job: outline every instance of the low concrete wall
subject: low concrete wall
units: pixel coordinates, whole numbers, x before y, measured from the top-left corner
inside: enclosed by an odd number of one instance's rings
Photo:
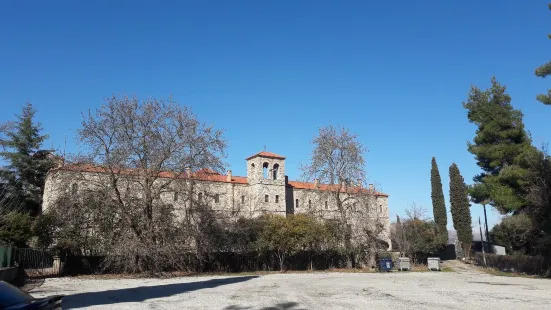
[[[18,273],[18,267],[11,267],[9,268],[1,268],[0,271],[0,280],[3,281],[13,284],[16,280]]]

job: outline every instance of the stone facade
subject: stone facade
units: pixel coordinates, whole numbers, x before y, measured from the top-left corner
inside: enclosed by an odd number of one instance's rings
[[[188,175],[194,180],[195,188],[193,192],[200,199],[205,199],[214,210],[235,216],[255,217],[267,213],[284,215],[288,214],[309,213],[325,219],[339,218],[335,197],[331,193],[328,185],[320,184],[316,180],[312,183],[289,181],[285,173],[285,157],[267,152],[261,152],[246,159],[247,169],[247,177],[233,176],[230,169],[225,176],[206,169]],[[78,191],[85,188],[90,189],[108,181],[106,174],[99,169],[94,167],[78,168],[78,174],[74,167],[61,167],[51,171],[47,176],[43,200],[43,211],[54,205],[59,196],[70,191]],[[359,222],[365,223],[367,218],[376,220],[384,226],[380,237],[390,245],[390,225],[388,203],[388,195],[378,192],[371,188],[361,190],[369,192],[368,199],[368,212],[357,211],[349,216]],[[185,198],[178,196],[177,184],[182,184],[182,182],[173,182],[172,188],[162,194],[161,199],[165,202],[172,204],[182,217],[188,204]],[[354,193],[343,193],[354,197]]]

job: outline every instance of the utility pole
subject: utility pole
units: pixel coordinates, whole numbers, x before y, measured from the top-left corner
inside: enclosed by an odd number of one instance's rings
[[[489,231],[488,230],[488,226],[486,210],[486,205],[487,204],[483,203],[483,207],[485,220],[485,225],[486,241],[487,241],[489,245],[489,249],[491,249],[491,245],[492,243],[490,239]]]
[[[480,235],[482,251],[484,267],[486,267],[486,262],[485,255],[484,244],[482,230],[480,216],[479,217],[479,223]]]

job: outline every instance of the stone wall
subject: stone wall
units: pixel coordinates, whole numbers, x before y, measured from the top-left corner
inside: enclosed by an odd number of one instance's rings
[[[247,160],[247,183],[243,183],[243,177],[239,183],[229,175],[233,182],[228,182],[225,176],[217,175],[217,181],[175,179],[158,179],[159,185],[169,182],[171,183],[161,195],[162,202],[173,205],[177,211],[178,216],[182,217],[186,215],[186,210],[190,204],[188,195],[194,195],[195,199],[203,199],[215,210],[227,216],[236,217],[256,217],[265,213],[280,214],[310,213],[325,219],[334,219],[340,216],[334,196],[328,191],[317,189],[304,189],[294,188],[289,185],[284,174],[285,168],[284,160],[258,157]],[[63,170],[54,170],[48,174],[45,185],[43,210],[49,209],[62,194],[69,194],[73,191],[93,190],[110,184],[108,174],[91,172],[79,172]],[[369,201],[360,203],[366,207],[349,215],[359,226],[375,220],[384,224],[384,230],[380,236],[390,244],[390,225],[388,203],[388,196],[370,196]],[[132,195],[141,196],[139,184],[133,181],[131,176],[127,178],[123,176],[120,180],[120,192],[131,191]],[[264,178],[262,166],[266,162],[268,167],[268,177]],[[273,178],[274,165],[279,165],[277,176]],[[351,199],[348,203],[353,203],[355,199]]]
[[[388,205],[388,197],[384,196],[369,197],[363,196],[359,200],[354,199],[354,194],[350,199],[346,199],[347,194],[343,193],[343,200],[347,201],[347,209],[350,213],[346,216],[352,220],[353,231],[358,232],[368,226],[374,228],[375,223],[380,223],[384,226],[379,238],[386,241],[389,245],[389,250],[391,245],[390,232],[390,221]],[[336,199],[333,193],[327,191],[312,189],[300,189],[288,188],[286,201],[291,205],[287,206],[291,213],[305,213],[312,214],[325,219],[339,219],[341,215],[337,207]],[[351,205],[356,204],[356,206]]]

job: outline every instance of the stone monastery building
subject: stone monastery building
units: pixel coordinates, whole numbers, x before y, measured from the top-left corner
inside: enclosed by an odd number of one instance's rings
[[[215,211],[226,211],[234,215],[253,217],[268,213],[282,214],[311,213],[323,218],[336,218],[338,214],[334,195],[330,194],[330,185],[320,184],[316,179],[311,183],[306,182],[290,181],[285,174],[285,157],[269,152],[263,151],[251,156],[246,159],[247,169],[247,176],[233,176],[230,169],[225,176],[208,169],[203,169],[193,173],[189,173],[189,177],[196,181],[197,187],[196,193],[199,199],[209,199],[209,203]],[[105,175],[101,168],[89,166],[85,167],[63,166],[56,169],[51,170],[46,180],[43,202],[44,210],[54,205],[60,194],[69,191],[75,192],[81,189],[89,187],[86,183],[97,182]],[[369,193],[370,208],[369,214],[358,213],[358,217],[365,217],[376,218],[384,224],[383,239],[389,239],[390,226],[388,204],[388,195],[375,191],[372,185],[367,188],[362,188],[359,182],[351,187]],[[186,201],[178,193],[176,189],[163,194],[162,200],[173,205],[177,209],[186,209]],[[76,169],[79,173],[79,177],[74,177]]]

